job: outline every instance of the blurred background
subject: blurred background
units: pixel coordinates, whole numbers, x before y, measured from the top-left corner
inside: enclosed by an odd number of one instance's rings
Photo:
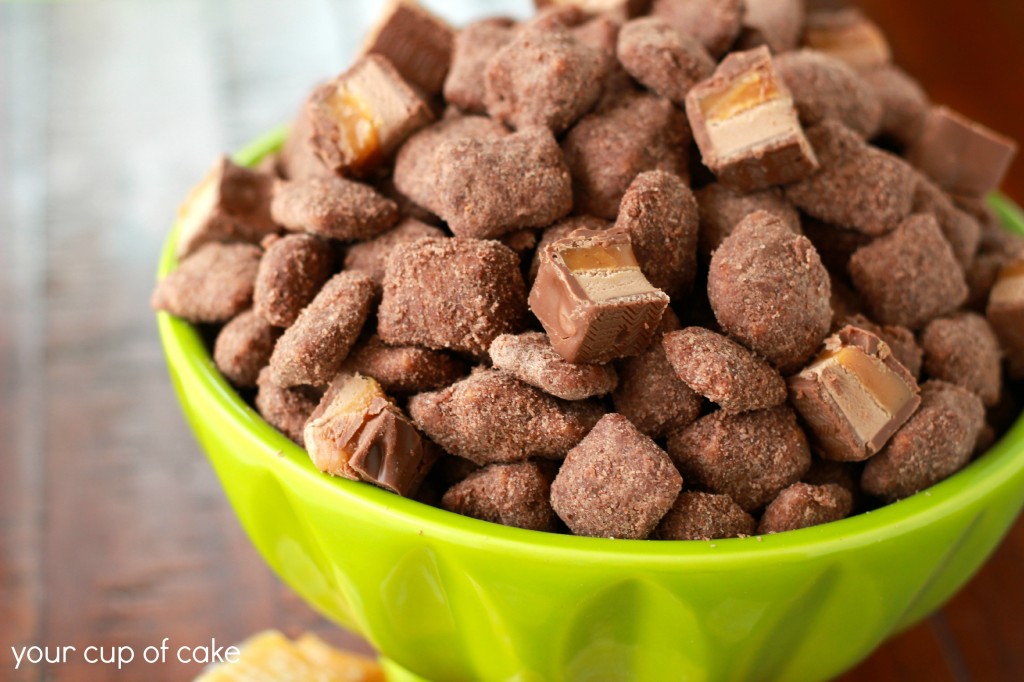
[[[172,644],[233,643],[263,628],[277,627],[292,635],[311,629],[347,648],[370,652],[368,645],[325,622],[275,579],[243,535],[176,405],[148,305],[159,249],[181,200],[219,152],[235,150],[261,132],[290,119],[312,84],[345,68],[383,3],[370,0],[97,0],[82,2],[0,4],[0,680],[192,679],[197,666],[133,667],[120,673],[75,662],[12,671],[14,644],[144,647],[170,637]],[[1016,0],[863,0],[860,4],[888,34],[897,62],[920,80],[934,99],[1024,141],[1024,4]],[[845,680],[1011,680],[1024,678],[1024,524],[1018,523],[996,556],[967,589],[940,613],[885,646]],[[429,0],[424,3],[456,24],[495,12],[525,17],[532,9],[530,0]],[[1024,161],[1018,160],[1005,184],[1009,195],[1024,200]]]

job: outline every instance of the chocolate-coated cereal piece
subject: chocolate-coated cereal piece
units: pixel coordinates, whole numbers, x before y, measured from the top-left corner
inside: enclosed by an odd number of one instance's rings
[[[489,352],[494,367],[510,374],[522,381],[557,397],[567,400],[579,400],[609,393],[617,384],[617,375],[612,365],[581,364],[566,362],[552,347],[545,334],[538,332],[526,332],[518,335],[501,335],[492,342]]]
[[[314,390],[307,386],[285,387],[278,385],[272,380],[270,367],[264,367],[259,373],[257,383],[258,388],[254,402],[260,414],[270,425],[301,446],[303,446],[303,430],[306,422],[317,406],[321,396]]]
[[[805,237],[794,235],[774,214],[758,211],[745,218],[712,256],[708,281],[708,295],[717,320],[727,332],[785,372],[797,368],[817,350],[831,327],[830,279],[813,246]]]
[[[269,244],[260,262],[255,282],[253,298],[255,311],[266,322],[278,327],[288,327],[294,322],[302,309],[311,302],[317,293],[333,273],[335,259],[332,245],[324,239],[308,234],[295,234],[282,237]]]
[[[835,119],[865,138],[871,138],[880,125],[882,116],[882,106],[874,91],[861,79],[857,73],[843,62],[824,53],[811,50],[800,50],[776,56],[774,62],[779,73],[791,92],[802,123],[806,126],[811,126],[828,119]]]
[[[582,12],[601,16],[609,16],[619,20],[625,20],[632,17],[641,15],[648,10],[651,0],[535,0],[535,5],[539,10],[547,7],[566,6],[579,8]]]
[[[792,233],[801,234],[801,223],[799,213],[783,197],[779,188],[770,188],[745,194],[722,183],[712,183],[694,191],[699,207],[700,228],[699,233],[699,252],[705,258],[710,258],[711,254],[732,231],[735,226],[744,218],[755,211],[762,210],[775,214]]]
[[[748,49],[761,45],[767,45],[775,55],[795,49],[798,45],[801,37],[805,15],[804,0],[744,0],[745,9],[742,20],[742,31],[738,41],[738,49]]]
[[[216,338],[213,356],[218,369],[235,386],[241,388],[251,388],[256,386],[259,373],[268,363],[280,330],[269,324],[252,310],[248,310],[241,313],[223,327]]]
[[[856,70],[866,72],[885,66],[891,61],[891,53],[887,40],[879,28],[858,10],[851,8],[829,11],[814,11],[807,15],[804,33],[804,46],[824,52],[843,61]]]
[[[825,222],[803,214],[801,225],[803,234],[812,242],[826,268],[834,275],[839,275],[845,277],[849,260],[853,253],[858,249],[872,242],[873,238],[861,232],[849,229]]]
[[[263,251],[258,246],[240,243],[225,244],[212,242],[202,246],[181,261],[178,267],[159,282],[151,298],[151,307],[195,323],[224,323],[251,306],[254,283]]]
[[[898,67],[890,65],[861,73],[862,79],[874,92],[882,107],[882,118],[877,132],[882,136],[894,141],[905,149],[914,143],[922,130],[930,105],[929,99],[920,84]]]
[[[946,318],[934,319],[921,332],[921,346],[924,352],[924,368],[929,377],[942,380],[962,387],[978,395],[986,406],[993,406],[998,402],[1001,392],[1001,352],[998,339],[986,319],[976,313],[965,312]]]
[[[378,288],[382,287],[388,258],[396,245],[413,241],[425,237],[444,237],[445,233],[441,229],[431,226],[412,218],[405,218],[395,228],[371,240],[351,245],[345,253],[344,269],[360,271],[371,277]]]
[[[936,185],[921,174],[916,187],[912,209],[913,213],[928,213],[934,216],[944,236],[949,243],[958,262],[965,268],[969,267],[977,252],[980,242],[981,226],[973,216],[957,208],[947,195]]]
[[[917,342],[913,333],[905,327],[894,325],[877,325],[862,314],[858,313],[839,318],[844,322],[841,326],[851,325],[872,333],[887,344],[898,362],[904,366],[915,379],[919,378],[923,362],[923,351]]]
[[[449,349],[483,357],[493,339],[501,334],[520,332],[526,315],[526,291],[519,268],[518,257],[506,247],[496,242],[466,238],[425,238],[395,246],[388,260],[378,318],[378,333],[384,342],[394,345],[417,345],[435,349]]]
[[[654,0],[650,14],[669,23],[678,33],[696,38],[715,59],[719,58],[727,51],[740,33],[744,7],[744,0]]]
[[[1024,255],[1019,255],[1001,269],[989,297],[985,315],[1001,341],[1008,360],[1008,371],[1013,378],[1024,378]]]
[[[714,71],[715,63],[700,42],[687,35],[681,35],[666,22],[656,17],[644,17],[628,22],[619,32],[616,53],[620,62],[629,74],[648,89],[680,106],[684,104],[686,93],[697,83],[709,77]]]
[[[355,240],[371,238],[394,226],[399,217],[396,203],[380,195],[371,186],[338,177],[316,177],[303,180],[277,182],[271,206],[271,212],[276,222],[293,231],[309,233],[341,240]]]
[[[835,484],[812,485],[807,483],[799,482],[784,489],[766,508],[760,520],[757,531],[760,535],[801,529],[842,519],[849,515],[853,507],[853,497],[849,490]]]
[[[380,19],[365,38],[361,52],[365,54],[378,54],[388,59],[405,80],[429,96],[440,94],[451,62],[455,31],[446,22],[425,9],[415,0],[390,0]]]
[[[551,505],[574,534],[599,537],[642,539],[648,537],[672,505],[681,490],[682,480],[667,454],[622,415],[611,413],[602,417],[586,437],[568,453],[551,487]]]
[[[314,103],[308,99],[303,104],[291,126],[279,156],[278,170],[283,178],[291,180],[301,180],[313,177],[330,177],[336,174],[318,155],[313,140],[314,131],[313,120],[316,110]]]
[[[287,387],[303,384],[317,386],[327,385],[339,371],[356,340],[369,314],[374,293],[373,281],[363,273],[343,271],[332,277],[279,339],[270,360],[272,381],[281,386]]]
[[[504,525],[533,530],[554,532],[556,528],[556,517],[550,502],[551,478],[537,462],[528,461],[505,464],[492,464],[471,474],[460,482],[449,488],[442,498],[443,509],[475,518]]]
[[[466,112],[482,113],[486,110],[485,101],[485,78],[486,66],[491,57],[500,49],[511,40],[515,32],[514,21],[506,18],[489,18],[472,22],[456,34],[454,43],[450,70],[444,84],[444,97],[446,101],[457,106]]]
[[[811,456],[805,435],[797,424],[795,414],[785,405],[766,410],[738,413],[714,412],[699,419],[688,428],[670,435],[668,441],[668,452],[689,485],[705,491],[729,495],[745,511],[752,513],[767,504],[785,488],[799,480],[810,466]]]
[[[390,394],[406,394],[438,389],[454,382],[468,372],[465,363],[443,352],[412,346],[389,346],[374,335],[353,349],[345,365],[346,370],[374,378]]]
[[[835,484],[847,490],[854,498],[855,504],[859,488],[860,465],[856,463],[841,462],[813,457],[811,466],[802,478],[802,482],[814,485]]]
[[[756,528],[756,521],[727,495],[698,492],[682,492],[654,531],[652,538],[663,540],[712,540],[752,535]]]

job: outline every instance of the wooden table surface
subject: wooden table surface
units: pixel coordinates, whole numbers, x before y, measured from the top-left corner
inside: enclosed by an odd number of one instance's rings
[[[146,647],[167,637],[174,644],[233,643],[260,629],[275,627],[293,635],[311,629],[348,648],[370,651],[357,637],[333,629],[276,580],[245,538],[176,406],[148,304],[157,254],[177,204],[219,151],[230,150],[289,116],[315,80],[342,69],[374,11],[375,2],[234,0],[98,0],[86,3],[0,4],[0,648],[0,680],[187,680],[197,672],[197,666],[134,666],[121,671],[75,661],[14,670],[13,645]],[[1024,141],[1024,8],[1015,0],[964,2],[865,0],[864,5],[888,30],[900,61],[943,101]],[[888,643],[842,680],[1024,680],[1024,523],[1018,522],[992,560],[940,613]],[[1024,198],[1024,162],[1018,162],[1007,185],[1011,194]],[[478,15],[506,3],[465,2]]]

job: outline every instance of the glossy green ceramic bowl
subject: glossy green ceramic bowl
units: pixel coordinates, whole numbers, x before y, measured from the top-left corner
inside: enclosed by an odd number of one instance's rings
[[[1000,541],[1024,503],[1024,419],[988,453],[951,478],[918,495],[875,511],[827,525],[777,535],[707,542],[673,542],[613,540],[554,535],[494,525],[429,507],[367,485],[322,475],[312,466],[305,452],[265,423],[220,376],[194,327],[161,313],[159,328],[174,384],[189,422],[217,472],[238,517],[263,557],[294,590],[332,620],[363,635],[381,652],[392,680],[470,681],[819,680],[836,675],[863,659],[883,640],[934,611],[971,577]],[[238,161],[251,164],[280,144],[282,132],[277,130],[240,153]],[[1024,220],[1009,202],[996,200],[996,207],[1014,229],[1024,229]],[[174,268],[174,235],[170,236],[160,266],[161,276]]]

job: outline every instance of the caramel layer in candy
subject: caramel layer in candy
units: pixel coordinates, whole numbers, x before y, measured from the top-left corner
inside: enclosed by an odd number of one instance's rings
[[[891,60],[890,48],[882,31],[858,11],[853,9],[815,12],[808,16],[804,34],[804,42],[806,46],[842,60],[855,69],[866,72],[888,64]]]
[[[338,376],[304,427],[305,446],[314,464],[323,472],[355,480],[363,480],[405,496],[412,496],[439,453],[433,443],[422,437],[413,425],[391,401],[374,379],[356,374],[345,374]]]
[[[369,55],[358,60],[350,69],[315,90],[311,97],[313,131],[312,142],[315,150],[328,167],[337,172],[363,172],[388,155],[410,134],[430,122],[432,116],[426,105],[387,59],[376,55]]]
[[[454,38],[454,31],[446,22],[429,12],[414,0],[390,0],[381,20],[368,35],[363,46],[363,53],[378,54],[387,58],[407,81],[432,97],[440,93],[451,62]]]
[[[635,355],[648,345],[670,299],[665,293],[653,287],[644,276],[634,255],[628,232],[615,228],[606,231],[579,230],[569,237],[555,242],[544,248],[536,281],[529,295],[529,306],[546,330],[553,347],[566,361],[580,363],[603,363],[615,358]]]
[[[920,404],[919,390],[916,381],[892,354],[888,346],[872,333],[848,325],[826,342],[826,349],[813,363],[789,380],[791,399],[814,435],[823,457],[840,461],[862,461],[874,455],[911,416]]]
[[[748,191],[799,180],[818,168],[818,162],[800,124],[791,94],[776,72],[767,46],[748,51],[729,54],[712,77],[696,85],[686,96],[686,111],[704,162],[723,182]]]

